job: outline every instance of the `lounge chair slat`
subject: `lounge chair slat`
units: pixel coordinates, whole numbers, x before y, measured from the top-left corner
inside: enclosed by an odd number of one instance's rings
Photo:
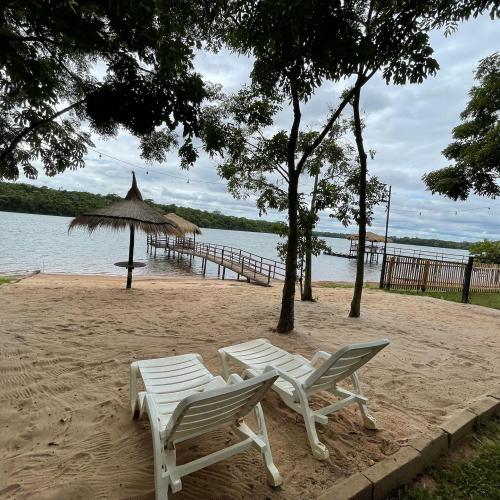
[[[194,388],[185,390],[183,391],[175,392],[160,394],[155,394],[155,400],[159,404],[164,404],[173,402],[177,402],[186,397],[195,393],[203,391],[208,384],[209,386],[209,382],[206,383]]]
[[[256,340],[236,345],[233,346],[229,348],[231,353],[244,353],[244,352],[252,349],[257,346],[263,345],[264,344],[268,344],[272,345],[267,341],[263,339],[256,339]]]
[[[137,362],[140,368],[145,367],[168,366],[174,366],[188,361],[195,360],[199,361],[198,355],[194,354],[187,354],[165,358],[159,358],[139,361]]]
[[[244,358],[249,359],[255,356],[258,356],[260,352],[261,353],[272,350],[277,350],[277,348],[271,344],[269,343],[262,343],[261,345],[257,346],[246,351],[242,353],[239,353],[238,356]]]
[[[185,362],[174,365],[163,366],[149,367],[140,367],[140,371],[144,374],[165,373],[171,373],[180,372],[185,369],[189,369],[194,367],[205,368],[196,360],[191,360]]]
[[[248,401],[248,398],[252,396],[252,393],[248,397],[244,398],[234,399],[234,398],[229,401],[224,401],[218,402],[214,404],[201,407],[194,408],[192,407],[189,412],[184,417],[183,422],[189,422],[198,420],[201,418],[205,418],[225,411],[229,411],[233,409],[238,409]]]
[[[240,359],[243,359],[250,363],[254,360],[257,360],[266,356],[279,353],[283,354],[287,354],[286,352],[271,345],[272,344],[266,344],[262,349],[257,352],[253,350],[248,352],[243,355],[239,355]]]
[[[195,409],[205,409],[203,408],[209,409],[215,405],[219,404],[221,402],[225,402],[235,400],[240,398],[253,391],[249,389],[245,389],[247,390],[243,390],[235,391],[231,396],[223,395],[219,396],[215,396],[207,402],[203,401],[193,405],[192,408]]]
[[[152,377],[148,375],[147,377],[143,376],[143,382],[147,385],[174,384],[185,381],[185,382],[193,380],[200,378],[209,376],[205,370],[194,370],[181,375],[173,376],[161,376],[160,374],[156,374]]]
[[[204,376],[193,381],[185,383],[174,384],[154,385],[148,385],[147,392],[156,394],[178,392],[190,389],[193,389],[211,381],[209,376]]]

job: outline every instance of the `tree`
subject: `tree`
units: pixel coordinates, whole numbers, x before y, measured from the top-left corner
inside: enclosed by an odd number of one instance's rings
[[[491,241],[486,239],[481,242],[474,243],[470,247],[470,254],[474,256],[478,262],[491,263],[496,264],[500,264],[500,241]]]
[[[16,0],[2,3],[0,17],[0,179],[17,179],[21,169],[29,179],[37,176],[39,162],[47,175],[54,175],[69,168],[83,167],[87,148],[92,145],[91,136],[82,122],[89,122],[91,131],[106,137],[114,136],[121,126],[140,139],[143,157],[162,161],[168,149],[177,143],[173,130],[181,125],[184,141],[179,151],[183,164],[192,164],[197,155],[191,139],[199,132],[198,115],[201,103],[209,94],[200,77],[193,69],[194,50],[201,45],[210,23],[211,3],[180,0],[176,2],[151,0],[127,3],[59,0],[48,2],[24,2]]]
[[[452,133],[455,140],[442,151],[443,155],[454,164],[424,175],[423,180],[432,193],[438,193],[446,196],[454,200],[466,200],[471,193],[494,198],[500,195],[500,135],[500,53],[496,52],[480,61],[475,73],[475,78],[478,84],[471,89],[469,93],[470,98],[466,108],[460,115],[462,123],[454,128]]]
[[[359,317],[364,275],[364,260],[366,240],[367,208],[366,198],[367,188],[367,157],[363,140],[363,129],[360,114],[360,103],[361,93],[368,75],[372,76],[380,71],[387,84],[421,83],[427,77],[436,73],[439,68],[437,61],[432,57],[433,51],[429,44],[428,32],[434,28],[445,27],[448,33],[456,28],[457,22],[478,15],[491,6],[491,16],[499,15],[499,8],[495,2],[472,1],[439,1],[424,1],[408,4],[394,5],[390,2],[381,2],[375,1],[361,2],[357,11],[357,21],[360,27],[360,51],[355,72],[355,82],[350,95],[346,92],[352,105],[354,121],[354,130],[360,166],[359,205],[359,214],[358,223],[359,229],[356,279],[349,317]]]
[[[359,0],[351,2],[320,0],[305,3],[299,0],[234,0],[228,2],[222,38],[234,51],[255,57],[251,76],[254,92],[274,102],[290,105],[292,113],[288,133],[283,132],[274,136],[273,141],[285,140],[286,156],[280,159],[284,165],[274,169],[286,182],[288,222],[288,237],[285,280],[282,297],[282,305],[277,330],[284,333],[294,329],[294,304],[297,263],[299,192],[299,179],[309,158],[321,144],[358,90],[380,71],[387,82],[402,84],[408,82],[421,82],[428,75],[436,72],[439,66],[433,57],[426,31],[443,19],[459,19],[485,8],[482,1],[480,7],[469,1],[422,0],[418,2],[390,2],[379,0]],[[299,150],[299,140],[303,105],[324,81],[338,81],[350,77],[355,77],[354,85],[343,94],[337,106],[328,114],[325,124],[305,150]]]

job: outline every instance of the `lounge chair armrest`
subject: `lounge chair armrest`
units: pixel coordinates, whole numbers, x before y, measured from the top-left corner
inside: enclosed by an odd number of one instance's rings
[[[295,389],[300,389],[301,386],[299,382],[294,378],[279,369],[275,367],[269,366],[267,366],[264,371],[274,371],[277,373],[279,377],[290,383],[294,388]]]
[[[235,384],[239,383],[244,382],[243,378],[239,375],[235,373],[231,374],[230,374],[227,381],[228,384]]]
[[[320,360],[325,360],[330,358],[332,354],[325,351],[319,351],[315,353],[311,361],[311,364],[315,364]]]

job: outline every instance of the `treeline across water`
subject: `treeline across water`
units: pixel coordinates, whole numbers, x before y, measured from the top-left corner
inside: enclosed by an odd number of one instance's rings
[[[86,192],[59,190],[20,183],[10,183],[0,182],[0,211],[5,211],[73,217],[97,208],[101,208],[121,199],[117,194],[101,195]],[[225,215],[218,212],[211,212],[185,207],[179,207],[173,204],[166,205],[156,203],[151,200],[144,200],[164,214],[173,212],[201,227],[207,228],[269,233],[276,233],[279,223],[262,220],[255,220]]]
[[[460,242],[436,239],[427,239],[415,237],[401,237],[389,236],[393,243],[420,246],[436,247],[454,249],[469,249],[472,244],[471,242],[464,241]],[[322,237],[345,238],[349,235],[344,233],[320,232],[316,232],[317,235]]]
[[[20,183],[10,183],[0,182],[0,211],[18,212],[72,217],[94,209],[103,207],[122,198],[117,195],[113,194],[102,195],[85,192],[60,190]],[[276,233],[280,223],[261,220],[255,220],[221,214],[220,212],[211,212],[185,207],[180,207],[173,204],[166,205],[156,203],[151,200],[145,200],[160,211],[166,213],[173,212],[201,227],[207,228],[270,233]],[[394,243],[434,247],[468,249],[472,243],[466,242],[458,242],[434,239],[426,239],[411,237],[390,237]],[[346,239],[347,233],[316,232],[317,236],[339,238]]]

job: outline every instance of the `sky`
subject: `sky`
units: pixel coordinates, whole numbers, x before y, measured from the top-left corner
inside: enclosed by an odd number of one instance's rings
[[[484,17],[462,24],[456,33],[446,38],[441,32],[432,33],[431,40],[440,68],[438,74],[419,85],[389,86],[377,75],[363,88],[362,105],[365,122],[365,147],[376,151],[375,157],[369,164],[369,171],[385,183],[392,186],[392,196],[389,235],[473,241],[485,238],[500,240],[500,200],[472,197],[465,202],[455,202],[429,192],[421,180],[423,173],[449,165],[440,152],[452,141],[452,130],[459,122],[459,114],[466,106],[469,91],[473,84],[473,73],[479,60],[500,49],[499,23]],[[112,193],[124,195],[130,185],[130,171],[135,170],[143,197],[161,203],[168,203],[249,218],[259,218],[254,199],[237,200],[227,193],[225,182],[217,176],[217,162],[203,154],[189,173],[180,169],[177,156],[170,153],[166,163],[149,165],[141,159],[137,140],[124,131],[115,138],[106,140],[94,137],[95,151],[89,151],[84,169],[69,171],[52,178],[41,175],[35,181],[19,180],[58,189],[77,190],[103,194]],[[234,91],[249,80],[252,63],[250,59],[223,51],[218,54],[198,53],[194,66],[208,81],[221,84],[226,92]],[[303,109],[303,125],[318,128],[325,122],[329,109],[336,104],[344,84],[323,84]],[[343,232],[355,231],[356,227],[345,228],[337,221],[324,214],[317,225],[320,231]],[[385,208],[379,207],[376,212],[371,231],[383,233],[385,224]],[[284,109],[277,117],[276,127],[289,129],[290,109]],[[271,212],[263,217],[267,220],[283,220],[284,214]]]

